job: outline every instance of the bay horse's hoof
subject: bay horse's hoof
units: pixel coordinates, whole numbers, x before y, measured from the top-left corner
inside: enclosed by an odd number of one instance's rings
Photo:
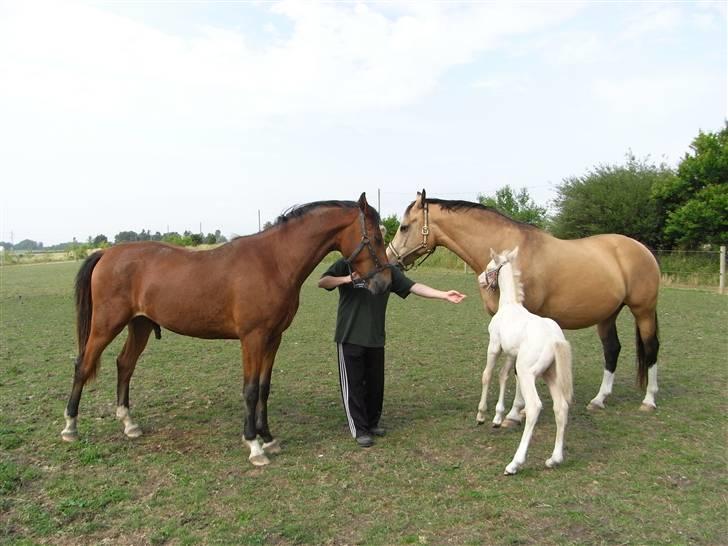
[[[134,425],[125,430],[124,433],[127,437],[131,439],[135,439],[143,435],[143,431],[138,425]]]
[[[592,411],[597,411],[605,409],[605,408],[604,404],[591,401],[587,406],[587,410]]]
[[[61,434],[63,442],[64,441],[69,442],[73,442],[79,440],[79,436],[77,431],[68,431],[64,430]]]
[[[277,439],[273,439],[271,442],[265,443],[262,445],[264,451],[268,454],[279,454],[282,450],[280,443]]]
[[[647,412],[652,412],[656,410],[656,406],[651,404],[645,403],[643,402],[640,407],[640,411]]]
[[[508,418],[507,418],[503,421],[502,426],[504,428],[513,428],[517,427],[521,425],[521,422]]]
[[[265,454],[261,453],[262,454],[251,455],[248,460],[255,466],[263,466],[267,465],[271,462]]]

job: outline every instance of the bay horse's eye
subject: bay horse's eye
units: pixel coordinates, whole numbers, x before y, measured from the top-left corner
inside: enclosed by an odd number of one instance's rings
[[[406,232],[409,226],[407,225],[401,225],[400,227],[400,231],[404,233],[405,232]]]

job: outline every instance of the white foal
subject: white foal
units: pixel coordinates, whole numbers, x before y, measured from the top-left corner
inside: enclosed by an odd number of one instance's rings
[[[570,344],[566,340],[560,327],[551,319],[539,317],[527,311],[523,305],[523,290],[519,279],[520,273],[515,264],[518,252],[518,247],[498,255],[491,249],[491,261],[479,278],[481,286],[500,290],[499,307],[488,327],[490,338],[488,348],[486,368],[483,373],[483,391],[478,409],[478,421],[483,422],[486,409],[486,388],[498,355],[503,351],[508,359],[501,372],[501,383],[504,383],[514,360],[517,374],[516,403],[507,418],[519,419],[520,407],[525,407],[526,421],[520,444],[512,461],[505,469],[505,475],[515,474],[525,463],[528,446],[542,406],[535,384],[536,377],[544,377],[552,397],[557,430],[553,454],[546,462],[547,467],[552,468],[563,462],[563,442],[573,390]],[[501,394],[498,405],[496,419],[503,420],[504,406]]]

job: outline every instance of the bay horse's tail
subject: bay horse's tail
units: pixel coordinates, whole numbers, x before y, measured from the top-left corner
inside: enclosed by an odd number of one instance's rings
[[[648,371],[656,362],[659,349],[659,327],[656,309],[654,312],[654,333],[645,339],[641,336],[639,326],[636,324],[636,338],[638,369],[638,384],[641,389],[645,389],[648,381]]]
[[[76,276],[75,285],[76,319],[78,346],[78,364],[82,361],[84,356],[86,345],[90,335],[92,315],[92,308],[91,279],[93,270],[103,255],[103,251],[97,251],[86,258]],[[95,369],[91,372],[91,378],[95,374]]]
[[[571,347],[568,341],[558,341],[554,343],[555,361],[556,383],[560,391],[564,396],[567,402],[571,404],[573,396],[572,358]]]

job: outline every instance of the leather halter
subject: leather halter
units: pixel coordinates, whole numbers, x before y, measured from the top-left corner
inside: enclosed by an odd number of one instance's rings
[[[422,242],[404,254],[400,254],[394,246],[393,241],[389,243],[388,248],[396,258],[398,266],[405,271],[422,264],[429,256],[435,252],[436,247],[428,249],[428,237],[430,233],[429,226],[429,206],[426,198],[423,202],[423,225],[421,230]],[[422,259],[418,262],[416,257],[411,264],[407,265],[404,262],[405,259],[423,250],[427,251],[423,255]]]
[[[360,243],[348,258],[344,261],[348,267],[351,274],[356,271],[353,265],[354,261],[364,248],[368,248],[371,258],[375,265],[374,269],[364,276],[360,276],[353,284],[357,287],[364,287],[369,280],[377,274],[392,266],[388,264],[383,265],[379,259],[368,235],[365,218],[363,211],[360,208],[359,212],[360,224],[362,235]]]
[[[504,262],[495,268],[490,270],[486,272],[485,276],[486,284],[487,289],[494,291],[498,288],[498,283],[499,273],[502,267],[509,262]]]

